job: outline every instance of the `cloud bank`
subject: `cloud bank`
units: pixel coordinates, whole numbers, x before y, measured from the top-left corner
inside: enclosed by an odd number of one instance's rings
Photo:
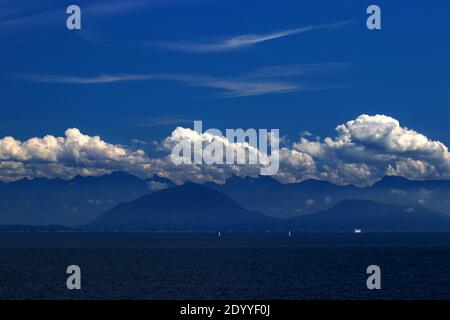
[[[23,142],[8,136],[0,140],[0,179],[4,181],[15,180],[25,177],[71,178],[75,175],[82,175],[87,176],[104,174],[116,170],[123,170],[139,174],[150,169],[150,163],[149,159],[142,150],[132,151],[122,146],[108,143],[102,140],[97,136],[88,136],[73,128],[66,130],[64,137],[57,137],[50,135],[40,138],[35,137]]]
[[[298,141],[281,147],[279,151],[280,169],[275,178],[283,182],[296,182],[311,178],[319,179],[341,184],[369,185],[386,175],[399,175],[411,179],[450,179],[450,156],[447,146],[440,142],[432,140],[420,133],[402,126],[397,119],[384,115],[362,115],[336,127],[336,135],[322,140],[312,140],[310,135],[303,135]],[[259,152],[250,145],[225,140],[226,138],[209,133],[201,134],[189,128],[177,127],[170,135],[157,144],[158,150],[166,155],[155,157],[151,157],[141,150],[105,142],[99,136],[89,136],[82,133],[77,129],[68,129],[63,137],[48,136],[21,141],[7,136],[0,140],[0,181],[11,181],[23,178],[46,177],[51,178],[58,177],[67,179],[76,175],[98,175],[117,170],[123,170],[142,177],[149,177],[155,174],[169,178],[178,183],[189,181],[201,182],[206,181],[224,182],[232,174],[243,176],[260,174],[259,165],[194,165],[175,165],[170,158],[172,147],[180,141],[200,141],[205,146],[216,141],[228,144],[238,152]]]
[[[337,136],[333,139],[328,137],[322,141],[311,141],[303,138],[293,145],[294,149],[312,156],[318,165],[317,175],[320,179],[345,183],[349,182],[363,185],[378,179],[384,175],[398,175],[413,179],[450,179],[450,157],[447,146],[438,141],[434,141],[415,131],[401,126],[398,120],[384,115],[361,115],[357,119],[349,121],[336,127]]]

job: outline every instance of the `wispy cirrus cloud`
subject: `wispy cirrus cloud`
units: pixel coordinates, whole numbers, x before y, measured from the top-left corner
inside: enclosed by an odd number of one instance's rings
[[[210,88],[222,91],[222,95],[230,97],[237,97],[279,93],[306,90],[306,87],[302,87],[294,83],[282,81],[253,79],[245,78],[224,78],[199,75],[163,74],[117,74],[113,75],[86,76],[88,77],[64,75],[22,75],[21,78],[35,82],[46,83],[73,84],[85,85],[92,84],[103,84],[132,81],[154,81],[158,80],[167,81],[175,81],[189,86]]]
[[[339,69],[346,69],[351,65],[344,63],[323,63],[321,64],[287,65],[265,67],[246,74],[233,77],[223,77],[204,75],[170,74],[164,73],[130,74],[108,74],[89,76],[59,75],[32,74],[30,75],[19,75],[19,78],[34,82],[82,85],[105,84],[134,81],[168,81],[177,82],[188,86],[208,88],[218,90],[221,96],[230,97],[239,97],[286,93],[291,92],[326,90],[347,87],[341,84],[337,85],[330,84],[326,85],[320,85],[309,83],[306,79],[298,77],[316,74],[329,73]]]
[[[153,44],[159,47],[170,50],[179,51],[198,53],[216,52],[236,50],[255,45],[261,43],[285,37],[314,31],[325,30],[332,30],[350,23],[350,20],[336,23],[311,26],[289,29],[261,34],[246,34],[217,40],[213,40],[205,42],[171,42],[165,43],[165,42]]]
[[[92,76],[86,76],[60,75],[42,75],[33,74],[29,75],[21,75],[20,78],[21,78],[35,82],[48,83],[73,84],[104,84],[117,82],[132,81],[138,81],[149,80],[153,78],[154,76],[142,74],[122,74],[108,75],[108,74]]]
[[[229,97],[240,97],[273,94],[277,94],[289,92],[300,91],[301,87],[297,84],[279,80],[262,80],[256,79],[234,78],[219,78],[206,76],[200,77],[190,77],[184,78],[187,84],[194,86],[206,87],[223,91],[223,95]]]
[[[303,76],[323,74],[327,74],[332,72],[348,70],[355,66],[353,63],[341,62],[333,62],[329,63],[322,63],[300,64],[278,65],[262,67],[248,74],[247,77],[256,77],[267,78],[284,77]]]

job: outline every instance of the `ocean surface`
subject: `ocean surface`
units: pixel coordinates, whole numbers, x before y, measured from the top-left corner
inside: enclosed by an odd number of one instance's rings
[[[450,299],[450,234],[427,233],[367,234],[294,234],[292,238],[284,234],[223,234],[220,238],[216,234],[116,233],[0,233],[0,299],[7,299],[428,299]],[[74,264],[80,266],[82,289],[69,291],[66,286],[66,267]],[[374,264],[381,267],[381,290],[368,290],[366,286],[366,267]]]

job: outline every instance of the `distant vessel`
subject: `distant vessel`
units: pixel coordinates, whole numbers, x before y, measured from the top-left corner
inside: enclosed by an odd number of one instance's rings
[[[291,231],[289,231],[288,234],[289,237],[292,237],[293,236]]]
[[[221,232],[219,231],[218,233],[218,237],[221,237]]]
[[[357,234],[362,233],[362,230],[360,229],[354,229],[354,233]]]

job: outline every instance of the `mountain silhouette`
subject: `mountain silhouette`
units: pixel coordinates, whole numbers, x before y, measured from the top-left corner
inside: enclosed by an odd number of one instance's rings
[[[283,184],[271,177],[264,176],[258,177],[249,177],[243,178],[234,176],[221,185],[212,183],[206,184],[211,188],[227,195],[249,210],[258,211],[270,216],[283,218],[314,213],[328,208],[339,201],[351,198],[358,189],[353,186],[340,186],[324,181],[310,179],[299,183]]]
[[[236,231],[264,231],[271,226],[276,225],[277,219],[270,218],[258,213],[244,209],[237,203],[226,196],[205,186],[191,183],[186,184],[152,193],[130,202],[121,204],[106,212],[83,228],[90,230],[139,231],[225,231],[229,230]]]
[[[450,216],[428,210],[423,208],[383,204],[368,200],[345,200],[335,205],[331,208],[314,214],[290,219],[294,229],[302,231],[339,232],[345,231],[349,232],[354,229],[360,229],[371,232],[384,232],[409,231],[413,232],[422,231],[450,231]]]
[[[413,186],[411,187],[416,187],[418,181],[413,181],[403,177],[399,176],[385,176],[380,180],[375,183],[372,187],[375,188],[399,188]]]
[[[415,181],[395,176],[386,176],[371,186],[363,188],[350,185],[337,185],[324,181],[311,179],[296,183],[283,184],[270,177],[250,177],[242,178],[234,176],[221,185],[209,182],[208,187],[226,194],[247,209],[260,212],[270,216],[282,218],[316,213],[330,208],[341,201],[354,199],[367,200],[383,203],[426,208],[430,210],[450,214],[450,181],[443,180],[421,181]]]
[[[327,209],[314,214],[300,216],[289,218],[275,218],[245,209],[230,198],[206,186],[192,183],[187,183],[183,185],[167,189],[146,195],[136,200],[121,204],[103,214],[83,228],[92,231],[231,231],[235,232],[262,231],[281,231],[286,232],[290,230],[308,232],[351,232],[356,228],[369,232],[387,232],[450,231],[450,216],[419,207],[383,204],[368,200],[344,200]]]
[[[124,172],[113,172],[113,173],[97,177],[87,177],[77,176],[70,180],[37,178],[31,180],[25,179],[8,183],[0,183],[0,224],[20,224],[36,225],[57,224],[73,226],[90,222],[100,214],[122,202],[132,200],[150,192],[149,187],[149,182]]]
[[[102,214],[120,205],[163,190],[168,190],[166,201],[158,203],[158,209],[162,213],[166,208],[181,214],[176,230],[191,228],[195,229],[197,225],[190,225],[195,210],[201,208],[188,201],[192,197],[198,200],[196,205],[202,205],[199,215],[202,211],[207,217],[206,212],[230,217],[235,213],[227,204],[230,200],[240,208],[234,207],[237,213],[246,211],[251,213],[260,212],[266,220],[261,224],[255,220],[254,230],[267,225],[268,217],[272,218],[269,230],[285,229],[287,218],[323,213],[348,200],[365,200],[368,206],[367,213],[371,210],[373,202],[394,206],[388,210],[404,215],[405,210],[414,209],[416,213],[422,212],[450,214],[450,181],[443,180],[421,181],[413,181],[402,177],[390,176],[385,177],[372,186],[362,188],[351,185],[342,186],[323,181],[312,179],[297,183],[284,184],[271,177],[266,176],[245,178],[233,176],[223,184],[206,183],[198,190],[189,183],[180,189],[183,194],[192,189],[185,197],[178,193],[172,194],[175,184],[168,179],[156,176],[145,180],[124,172],[114,172],[107,175],[96,177],[85,177],[77,176],[70,180],[37,178],[32,180],[24,179],[9,183],[0,183],[0,224],[11,225],[59,225],[73,227],[90,223]],[[208,196],[201,197],[201,193],[208,194],[214,190],[229,201],[218,201],[214,204],[207,202]],[[206,223],[198,230],[204,230],[226,225]],[[250,224],[241,224],[239,228],[247,230],[251,229]],[[183,212],[192,218],[184,220]],[[184,203],[184,207],[175,208],[179,203]],[[154,225],[159,228],[165,225]]]

